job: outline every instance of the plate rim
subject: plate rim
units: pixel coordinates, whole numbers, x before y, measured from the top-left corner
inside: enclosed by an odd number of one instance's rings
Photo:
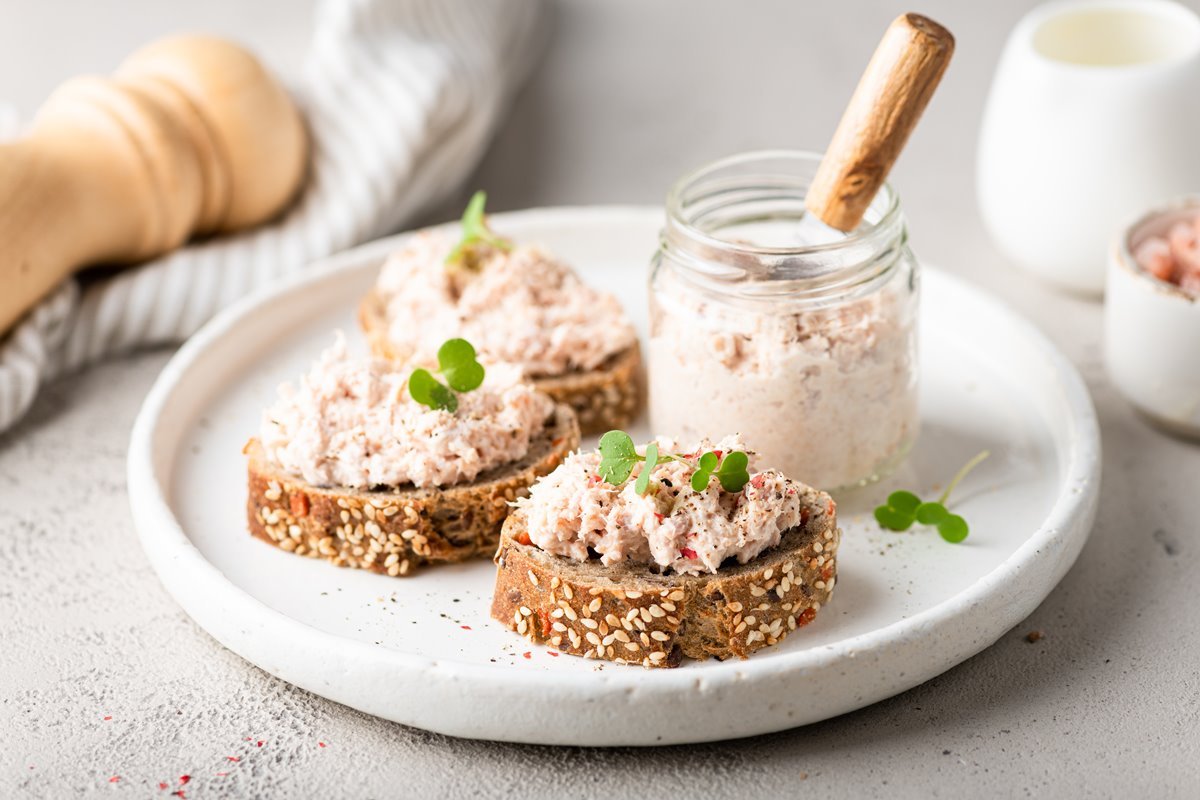
[[[316,261],[294,275],[244,296],[217,314],[182,345],[160,373],[146,397],[132,429],[127,460],[128,495],[139,540],[162,584],[190,617],[198,617],[171,585],[181,575],[225,593],[227,599],[284,628],[298,626],[321,644],[342,648],[362,646],[375,667],[421,672],[436,668],[443,677],[490,683],[501,679],[508,688],[578,689],[584,675],[594,676],[595,685],[611,692],[635,689],[640,693],[671,693],[694,686],[698,674],[691,670],[612,669],[597,673],[513,670],[498,666],[436,658],[390,648],[378,648],[322,630],[264,604],[224,575],[193,543],[169,503],[170,482],[156,477],[155,432],[175,386],[214,343],[254,312],[283,296],[328,279],[334,273],[367,269],[367,262],[389,252],[417,231],[408,231],[366,243]],[[1048,596],[1077,557],[1090,533],[1099,491],[1101,444],[1093,401],[1078,370],[1044,333],[1017,311],[970,282],[922,263],[923,276],[949,282],[1010,319],[1053,367],[1072,421],[1059,486],[1083,486],[1080,492],[1060,491],[1042,523],[1013,553],[965,589],[927,609],[893,623],[816,648],[808,648],[769,659],[738,661],[735,668],[706,670],[702,676],[707,687],[716,689],[735,682],[754,682],[780,675],[826,667],[843,659],[901,644],[911,630],[954,621],[988,598],[995,584],[1010,580],[1030,566],[1038,553],[1059,538],[1078,537],[1067,561],[1038,602]],[[559,225],[583,216],[593,225],[598,216],[617,221],[623,217],[645,224],[651,214],[661,220],[664,211],[658,206],[624,205],[585,205],[536,208],[491,215],[498,223],[521,222],[533,217]],[[230,646],[225,639],[197,620],[206,632],[253,664],[262,665]],[[989,638],[975,653],[996,641]]]

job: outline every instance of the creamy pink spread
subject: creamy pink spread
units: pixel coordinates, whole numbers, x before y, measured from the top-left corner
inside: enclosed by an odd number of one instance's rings
[[[1192,295],[1200,296],[1200,214],[1193,219],[1176,221],[1163,236],[1149,236],[1135,250],[1134,257],[1140,267],[1159,279],[1176,285]]]
[[[917,433],[918,413],[914,304],[895,290],[884,290],[828,308],[794,308],[786,302],[740,304],[717,299],[669,271],[662,272],[652,304],[648,354],[650,383],[649,406],[652,427],[688,441],[709,431],[736,428],[765,464],[791,474],[804,474],[812,485],[834,488],[850,486],[874,474],[903,455]]]
[[[592,370],[636,341],[635,332],[615,297],[587,286],[568,266],[538,247],[519,245],[507,251],[480,246],[477,270],[447,270],[444,262],[457,240],[446,231],[431,231],[416,235],[407,247],[391,256],[383,267],[376,287],[386,301],[389,340],[400,350],[425,361],[447,339],[458,335],[472,342],[483,359],[517,364],[529,378]]]
[[[553,472],[532,486],[530,496],[517,502],[527,516],[530,541],[547,552],[583,561],[594,551],[605,565],[625,561],[658,565],[682,574],[715,573],[727,558],[744,564],[780,542],[783,532],[802,523],[800,485],[774,470],[754,473],[754,454],[749,452],[751,479],[740,492],[725,492],[714,476],[704,492],[693,491],[689,482],[694,469],[677,461],[659,462],[651,476],[651,490],[643,496],[636,493],[635,480],[643,464],[638,465],[626,483],[618,487],[606,483],[597,475],[601,456],[595,451],[574,453]],[[695,447],[680,451],[670,439],[658,439],[662,452],[691,452],[745,450],[739,437],[727,437],[714,445],[705,440]]]
[[[423,488],[470,482],[485,470],[521,460],[553,411],[552,400],[520,381],[519,370],[489,365],[483,386],[473,391],[459,394],[456,412],[428,408],[413,401],[406,387],[411,368],[381,360],[350,358],[341,335],[296,386],[282,384],[277,402],[263,413],[260,437],[268,462],[317,486],[373,487],[414,485]]]

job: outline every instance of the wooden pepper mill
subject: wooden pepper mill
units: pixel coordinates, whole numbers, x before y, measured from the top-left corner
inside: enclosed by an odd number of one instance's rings
[[[77,77],[61,85],[41,107],[26,137],[0,146],[0,336],[65,277],[88,264],[132,264],[165,253],[195,236],[231,232],[261,223],[279,214],[300,189],[307,169],[308,141],[302,118],[286,91],[248,51],[225,40],[201,36],[179,36],[156,41],[132,54],[110,78]]]

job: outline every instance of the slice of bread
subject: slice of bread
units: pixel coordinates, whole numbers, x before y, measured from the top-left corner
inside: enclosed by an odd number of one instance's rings
[[[639,347],[636,343],[630,348],[615,354],[595,369],[534,378],[530,382],[557,402],[568,405],[575,411],[583,435],[592,435],[626,427],[632,422],[641,406],[641,360]],[[373,355],[391,360],[403,360],[408,354],[398,352],[388,337],[388,323],[385,300],[373,289],[361,302],[358,311],[358,320]]]
[[[746,564],[726,567],[715,574],[690,575],[658,574],[644,564],[603,565],[597,560],[583,562],[550,554],[528,542],[526,514],[518,508],[506,520],[495,560],[498,571],[491,612],[493,617],[533,642],[544,643],[564,653],[652,667],[676,667],[684,656],[695,659],[741,657],[778,642],[796,628],[807,625],[828,601],[836,580],[836,555],[841,536],[833,500],[823,492],[805,486],[802,497],[806,514],[801,525],[785,532],[780,543]]]
[[[257,438],[247,443],[249,496],[246,508],[251,535],[296,554],[325,558],[335,565],[366,569],[392,576],[410,576],[421,564],[458,561],[493,554],[510,502],[528,493],[529,485],[558,466],[579,444],[580,435],[573,411],[560,404],[542,432],[532,440],[528,453],[521,461],[491,469],[472,482],[440,488],[420,489],[412,486],[377,490],[359,490],[343,487],[321,488],[269,465]]]

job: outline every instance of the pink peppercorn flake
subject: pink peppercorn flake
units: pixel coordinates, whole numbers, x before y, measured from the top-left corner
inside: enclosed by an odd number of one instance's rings
[[[235,763],[240,761],[240,757],[234,756],[227,756],[227,760],[231,762],[235,762]]]
[[[531,659],[532,655],[531,651],[527,651],[522,654],[525,659]]]
[[[179,781],[180,785],[186,785],[191,779],[190,775],[185,774],[185,775],[180,776]]]
[[[548,651],[548,655],[552,657],[558,657],[559,653],[556,651],[550,650],[552,651]]]
[[[258,740],[256,744],[258,745],[256,746],[261,748],[264,744],[264,740]]]
[[[119,782],[120,778],[120,776],[115,775],[111,777],[110,776],[109,781],[111,783],[115,783]]]
[[[107,715],[103,717],[104,722],[105,721],[109,721],[113,719],[112,715]]]
[[[321,749],[326,747],[326,743],[322,741],[318,741],[318,745]]]
[[[694,549],[688,548],[682,548],[680,551],[681,555],[685,557],[690,559],[694,559],[698,558],[698,554]]]
[[[468,631],[472,630],[471,626],[467,625],[461,625],[460,627],[464,630],[468,630]]]
[[[159,782],[157,787],[161,790],[164,790],[168,788],[168,784],[165,782]]]

